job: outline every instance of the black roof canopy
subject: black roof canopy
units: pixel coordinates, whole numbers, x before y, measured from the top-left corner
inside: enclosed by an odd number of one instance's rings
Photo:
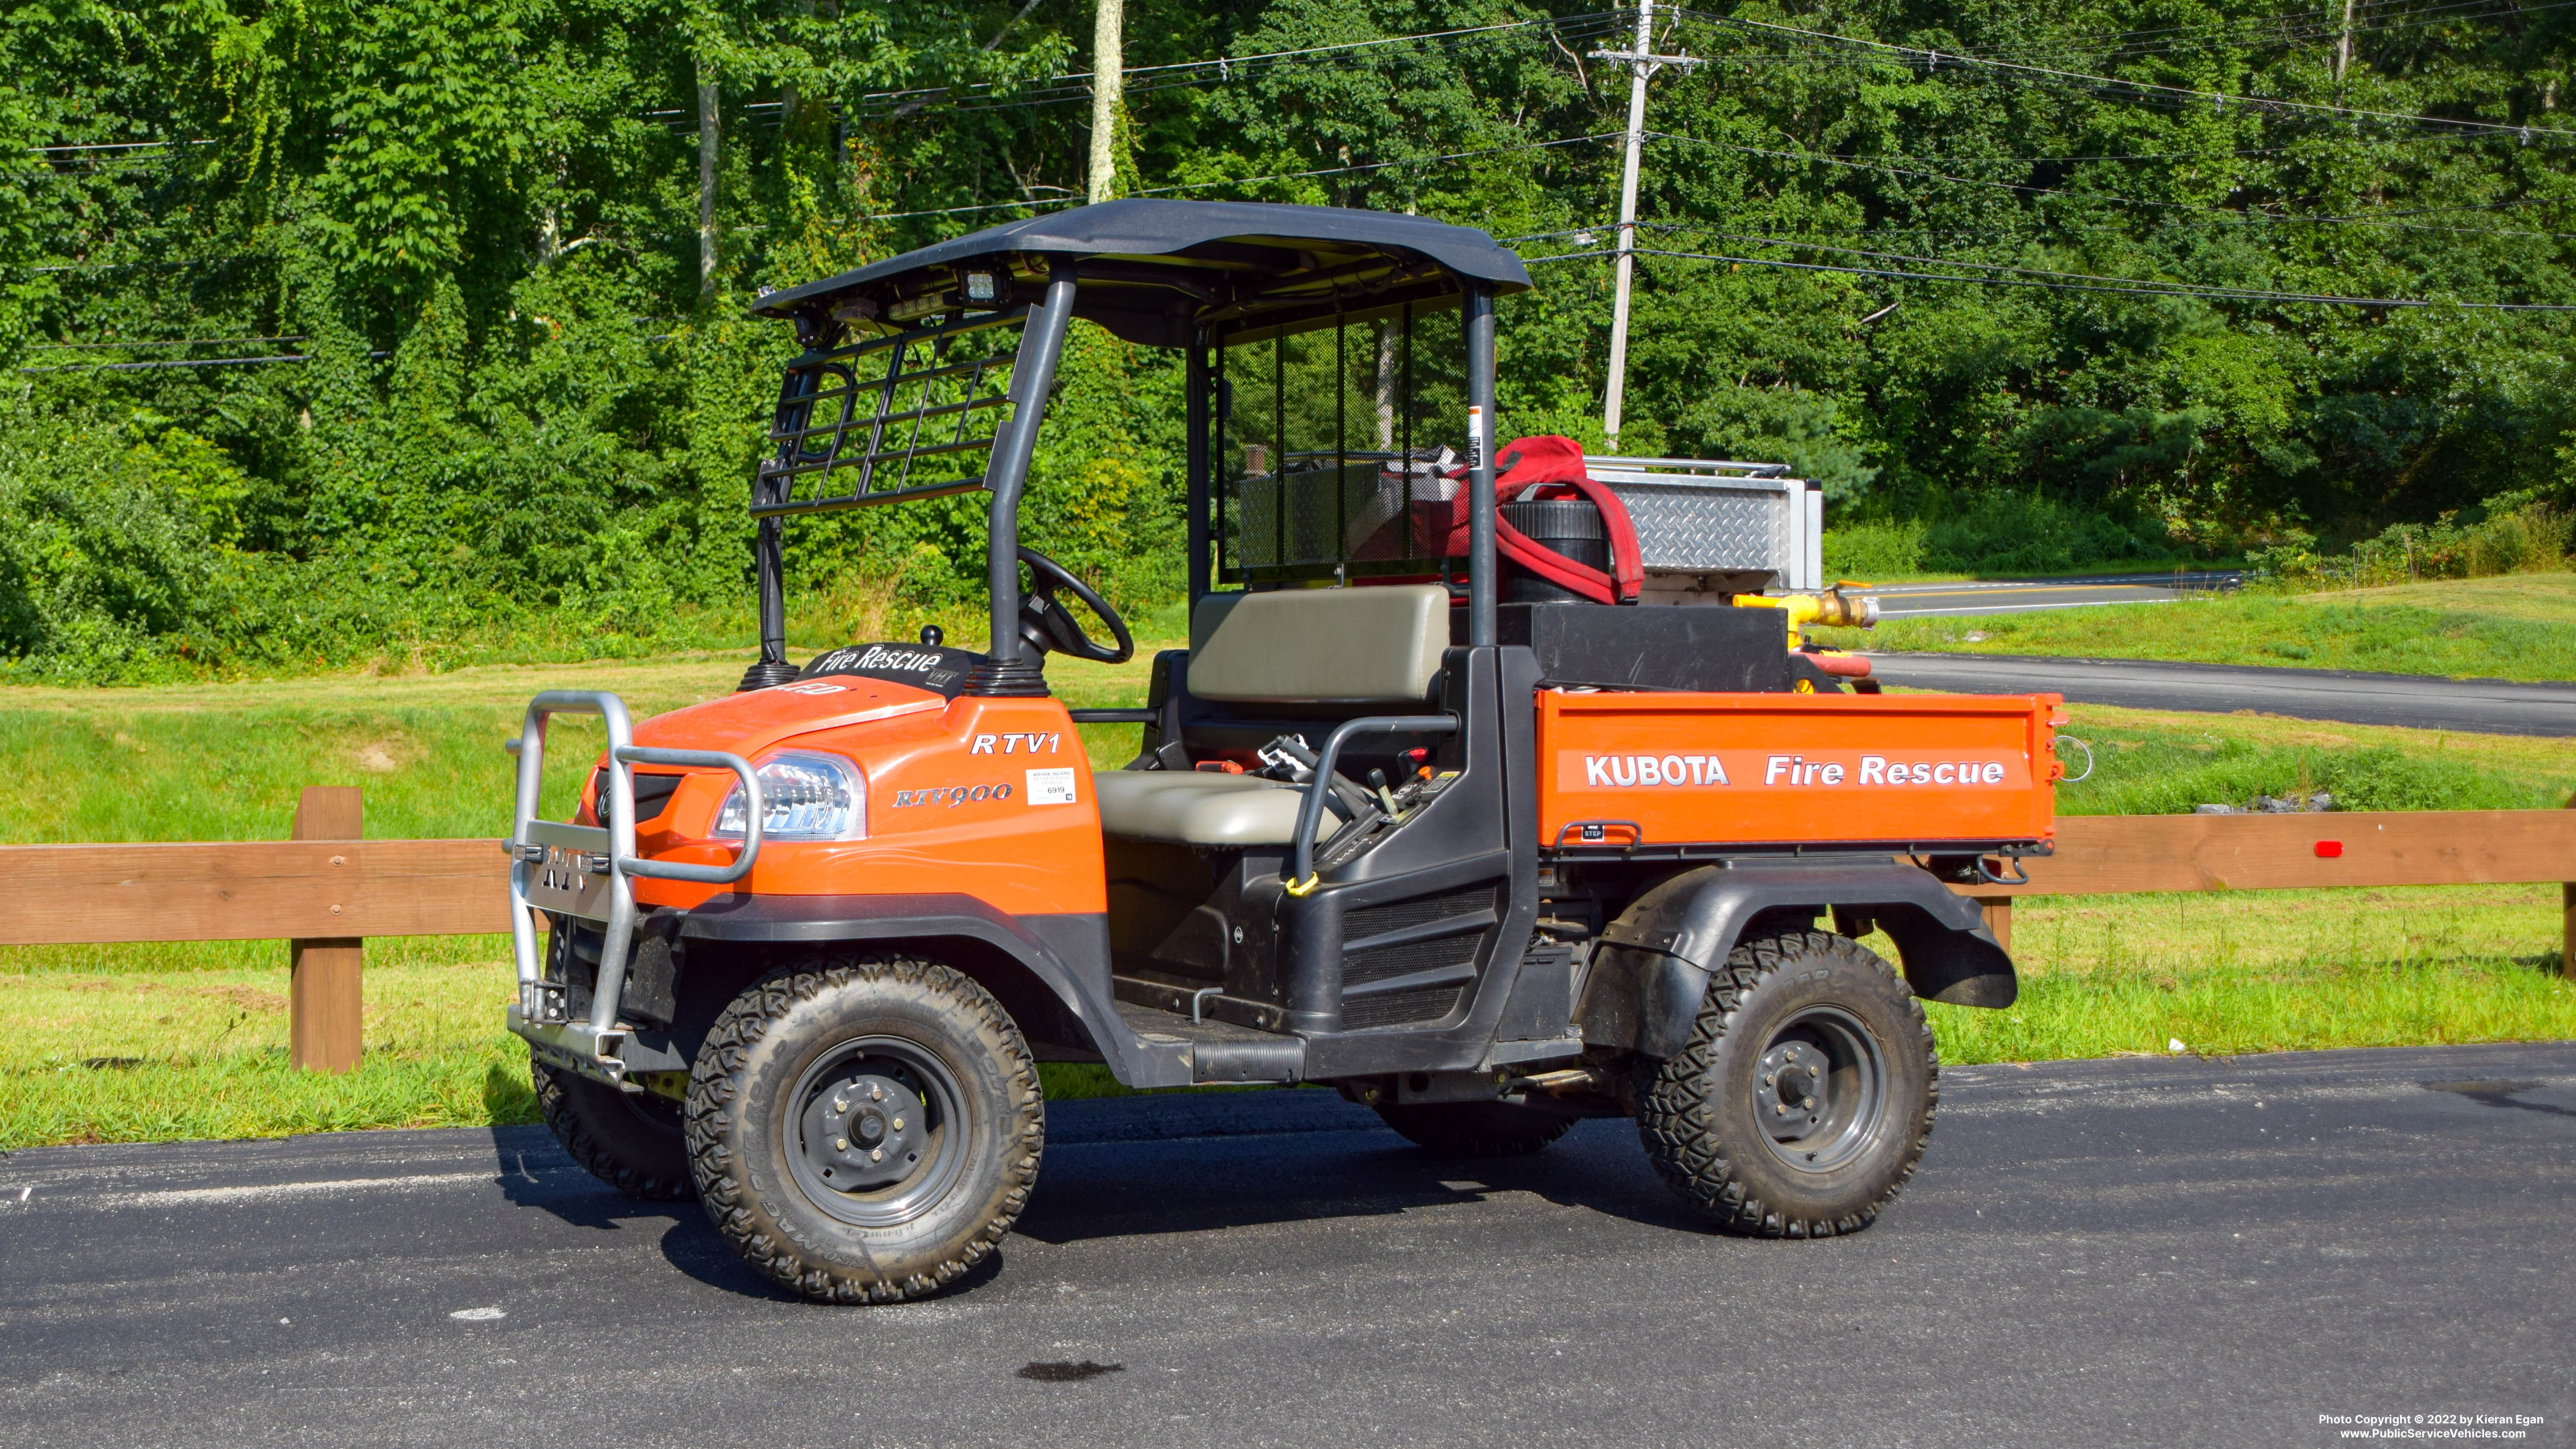
[[[767,294],[752,309],[764,317],[825,317],[882,328],[964,308],[1034,302],[1051,270],[1070,263],[1079,277],[1074,312],[1129,341],[1156,346],[1186,346],[1198,325],[1218,325],[1235,341],[1454,298],[1471,282],[1505,293],[1530,289],[1523,262],[1480,229],[1368,210],[1256,203],[1129,199],[1086,206],[994,226],[816,282]],[[970,269],[1000,273],[1003,296],[971,303],[962,296],[961,274]]]

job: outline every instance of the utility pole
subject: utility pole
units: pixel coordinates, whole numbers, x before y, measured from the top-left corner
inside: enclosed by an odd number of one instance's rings
[[[2344,82],[2350,59],[2354,0],[2343,0],[2342,25],[2333,71],[2333,79],[2337,89],[2337,104],[2341,104]]]
[[[1087,184],[1087,200],[1094,203],[1112,199],[1116,179],[1117,135],[1123,88],[1123,0],[1096,0],[1092,123]]]
[[[714,295],[718,255],[716,211],[720,129],[720,90],[712,70],[701,60],[698,85],[699,231],[701,301],[711,301]]]
[[[1609,371],[1604,410],[1605,435],[1614,446],[1621,426],[1635,234],[1635,216],[1648,80],[1665,65],[1688,69],[1702,63],[1685,55],[1660,55],[1650,52],[1652,0],[1639,0],[1636,36],[1633,51],[1592,51],[1591,58],[1611,60],[1630,66],[1632,79],[1616,247],[1616,277]]]

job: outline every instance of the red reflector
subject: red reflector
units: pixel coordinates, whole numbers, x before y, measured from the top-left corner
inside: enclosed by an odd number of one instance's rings
[[[2343,842],[2331,840],[2320,840],[2315,843],[2314,850],[2316,857],[2326,859],[2335,859],[2343,856]]]

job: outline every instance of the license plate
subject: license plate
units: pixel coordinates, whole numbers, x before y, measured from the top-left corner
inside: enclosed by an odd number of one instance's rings
[[[608,917],[612,895],[611,878],[605,871],[593,872],[589,865],[596,857],[587,852],[548,846],[545,861],[530,864],[525,896],[528,904],[538,909],[604,922]]]

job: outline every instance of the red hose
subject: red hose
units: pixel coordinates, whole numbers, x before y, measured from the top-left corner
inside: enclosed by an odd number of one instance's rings
[[[1571,559],[1526,536],[1497,513],[1497,550],[1502,556],[1548,582],[1602,604],[1633,602],[1642,591],[1642,559],[1633,522],[1615,491],[1589,477],[1579,444],[1556,434],[1516,439],[1496,455],[1504,470],[1497,479],[1496,507],[1527,494],[1538,497],[1553,489],[1560,498],[1568,491],[1591,502],[1601,514],[1610,546],[1611,570],[1608,574]],[[1448,507],[1446,554],[1455,557],[1469,552],[1469,500],[1463,491]],[[1463,479],[1467,471],[1461,467],[1450,475]]]
[[[1834,676],[1848,678],[1865,678],[1871,676],[1871,662],[1866,656],[1835,653],[1807,653],[1806,657],[1822,672]]]

